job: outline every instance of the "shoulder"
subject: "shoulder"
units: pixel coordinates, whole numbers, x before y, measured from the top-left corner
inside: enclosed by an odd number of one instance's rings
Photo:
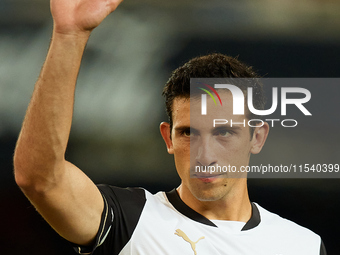
[[[122,188],[114,186],[101,184],[97,186],[101,193],[104,199],[104,202],[107,202],[110,207],[117,208],[130,210],[139,209],[140,212],[148,203],[148,206],[152,205],[156,206],[162,204],[166,204],[165,193],[163,192],[158,192],[157,194],[153,194],[143,188],[134,187]]]
[[[142,188],[122,188],[114,186],[104,184],[100,184],[96,186],[98,187],[98,188],[102,194],[103,195],[107,197],[114,198],[127,197],[132,198],[130,197],[134,197],[138,199],[145,199],[145,195],[147,191]]]
[[[260,227],[262,231],[269,233],[275,232],[276,235],[284,240],[294,240],[292,241],[297,242],[312,244],[317,244],[320,248],[321,240],[320,236],[315,233],[307,228],[300,225],[290,220],[284,218],[263,208],[257,204],[256,205],[259,210],[261,217],[261,222]]]

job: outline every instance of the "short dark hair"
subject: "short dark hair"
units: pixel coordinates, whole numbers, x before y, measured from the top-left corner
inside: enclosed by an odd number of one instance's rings
[[[169,120],[170,126],[172,129],[172,112],[173,102],[175,98],[190,98],[190,78],[259,78],[259,75],[255,72],[251,66],[248,66],[237,59],[220,53],[214,53],[207,55],[194,58],[173,71],[163,90],[163,95],[165,98],[166,110]],[[265,101],[262,84],[256,83],[253,87],[253,95],[255,95],[253,102],[255,109],[264,109]]]

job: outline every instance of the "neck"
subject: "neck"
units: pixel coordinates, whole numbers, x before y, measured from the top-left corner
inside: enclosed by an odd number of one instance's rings
[[[188,206],[208,219],[213,220],[223,220],[234,221],[247,222],[251,217],[252,212],[251,205],[248,194],[246,179],[238,179],[233,186],[233,189],[221,198],[211,201],[202,201],[195,197],[185,185],[181,184],[177,190],[178,193],[184,203],[188,205]]]

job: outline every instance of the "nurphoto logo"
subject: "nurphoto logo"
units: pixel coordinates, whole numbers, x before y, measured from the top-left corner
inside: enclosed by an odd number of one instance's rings
[[[222,92],[223,90],[231,93],[233,101],[233,115],[245,115],[245,97],[247,100],[247,106],[249,111],[256,116],[268,116],[276,112],[279,104],[278,87],[273,87],[271,98],[272,104],[269,109],[255,109],[253,101],[253,87],[248,87],[246,92],[247,96],[245,96],[243,91],[235,85],[229,84],[214,84],[214,88],[210,85],[200,82],[197,83],[203,84],[206,88],[198,88],[206,93],[201,94],[201,115],[208,115],[207,98],[207,94],[214,101],[215,107],[217,104],[213,94],[214,93],[217,97],[222,107],[223,101],[216,89]],[[312,116],[311,112],[303,105],[311,100],[311,93],[308,89],[299,87],[280,87],[280,100],[281,116],[287,116],[287,105],[294,105],[298,109],[306,116]],[[298,125],[298,121],[294,119],[272,119],[268,118],[264,120],[256,119],[245,120],[242,122],[233,122],[233,120],[221,119],[213,119],[213,126],[226,124],[235,125],[241,125],[246,126],[246,124],[250,127],[254,127],[260,123],[264,124],[265,121],[273,127],[275,122],[280,122],[282,127],[294,127]],[[298,98],[289,98],[289,94],[294,94],[302,96]],[[213,92],[211,93],[208,89],[209,89]]]

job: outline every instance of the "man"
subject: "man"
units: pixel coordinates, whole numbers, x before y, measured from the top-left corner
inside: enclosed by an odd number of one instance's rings
[[[162,123],[160,129],[169,153],[174,155],[177,170],[182,181],[178,188],[168,193],[161,192],[153,195],[142,189],[123,189],[106,185],[97,186],[79,169],[64,158],[71,125],[76,81],[84,48],[92,30],[110,13],[115,10],[122,0],[51,0],[51,10],[54,21],[54,27],[50,48],[32,97],[15,150],[14,162],[16,182],[39,212],[60,235],[73,244],[78,254],[174,254],[325,254],[320,237],[310,231],[267,211],[254,203],[250,203],[245,178],[226,178],[226,176],[210,176],[199,174],[190,179],[190,143],[195,154],[194,163],[203,166],[228,163],[240,166],[248,164],[250,155],[259,153],[266,139],[268,132],[268,124],[251,129],[241,128],[214,129],[198,120],[191,122],[189,110],[196,112],[199,106],[195,100],[190,103],[188,91],[188,78],[196,77],[255,77],[255,73],[237,60],[218,54],[195,59],[175,71],[164,91],[171,123]],[[231,103],[225,103],[223,113],[230,116]],[[231,95],[227,92],[222,94],[230,102]],[[239,118],[249,118],[249,116],[239,116]],[[207,74],[198,71],[206,70]]]

